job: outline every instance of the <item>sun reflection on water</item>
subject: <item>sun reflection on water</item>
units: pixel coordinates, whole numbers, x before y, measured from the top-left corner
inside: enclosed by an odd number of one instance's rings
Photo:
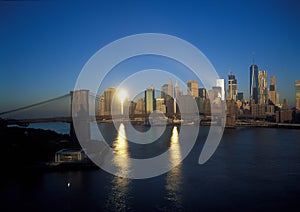
[[[182,208],[182,196],[181,192],[182,178],[181,173],[182,175],[181,164],[182,157],[181,153],[180,142],[179,138],[178,129],[176,126],[174,126],[170,140],[170,163],[174,165],[179,164],[169,171],[166,178],[166,183],[165,187],[167,191],[167,196],[165,197],[169,202],[170,200],[170,207],[172,208],[167,207],[170,209],[177,209],[175,210]]]
[[[131,179],[114,176],[110,193],[108,195],[108,199],[106,205],[108,210],[121,211],[125,211],[129,209],[128,195]],[[112,161],[118,169],[118,173],[129,173],[129,168],[130,166],[128,158],[129,157],[128,144],[128,140],[127,142],[125,127],[122,122],[119,127],[117,137],[113,143],[114,156]]]

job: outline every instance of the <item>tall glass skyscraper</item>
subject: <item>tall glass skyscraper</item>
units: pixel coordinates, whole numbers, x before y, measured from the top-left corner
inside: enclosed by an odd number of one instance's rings
[[[147,114],[152,113],[155,109],[155,92],[154,87],[152,87],[148,88],[145,92],[145,111]]]
[[[258,66],[254,64],[253,63],[250,67],[250,100],[254,100],[254,103],[257,104],[258,102]]]

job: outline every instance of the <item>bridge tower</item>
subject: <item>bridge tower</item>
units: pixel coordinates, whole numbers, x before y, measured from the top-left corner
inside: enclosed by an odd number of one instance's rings
[[[89,90],[75,90],[77,91],[72,91],[70,92],[71,100],[71,115],[73,119],[70,126],[70,135],[73,139],[77,139],[81,141],[86,141],[84,142],[90,141],[91,137],[90,134],[90,125],[89,104]],[[76,126],[76,132],[75,134],[74,123]]]

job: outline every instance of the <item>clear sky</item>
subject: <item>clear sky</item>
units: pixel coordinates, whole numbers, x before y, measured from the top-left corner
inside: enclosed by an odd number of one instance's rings
[[[290,106],[294,106],[294,81],[300,77],[300,4],[298,0],[266,1],[170,1],[165,0],[157,1],[108,1],[87,1],[0,1],[0,89],[0,111],[9,108],[16,107],[45,100],[68,93],[74,86],[77,78],[83,66],[92,55],[102,47],[115,40],[131,34],[151,32],[170,34],[188,41],[201,50],[209,59],[221,77],[227,79],[229,70],[236,75],[238,82],[238,90],[244,92],[247,98],[249,91],[249,67],[252,62],[252,53],[255,53],[255,62],[261,70],[268,70],[268,76],[277,75],[277,87],[280,93],[280,98],[288,98]]]

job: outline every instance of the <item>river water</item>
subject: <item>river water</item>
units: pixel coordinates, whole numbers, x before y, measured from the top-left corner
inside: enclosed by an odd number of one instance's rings
[[[167,173],[153,178],[138,180],[133,180],[114,176],[102,170],[61,171],[35,172],[22,172],[12,177],[6,182],[1,184],[1,208],[12,210],[18,210],[23,209],[45,211],[77,211],[81,210],[106,211],[212,211],[220,210],[229,211],[277,211],[281,210],[300,211],[300,130],[288,129],[258,128],[247,128],[227,129],[214,155],[203,165],[198,164],[199,156],[207,135],[209,127],[202,127],[195,145],[189,155],[177,166]],[[174,136],[179,130],[172,126],[168,126],[165,134],[149,148],[122,140],[118,137],[120,129],[116,130],[111,124],[101,124],[100,128],[108,141],[118,154],[126,154],[140,158],[154,156],[162,153],[172,147],[174,151],[170,156],[170,162],[180,160],[180,151],[173,140]],[[66,125],[60,125],[60,131],[69,131]],[[126,161],[114,161],[124,168]],[[145,126],[136,126],[141,131],[147,131]]]

